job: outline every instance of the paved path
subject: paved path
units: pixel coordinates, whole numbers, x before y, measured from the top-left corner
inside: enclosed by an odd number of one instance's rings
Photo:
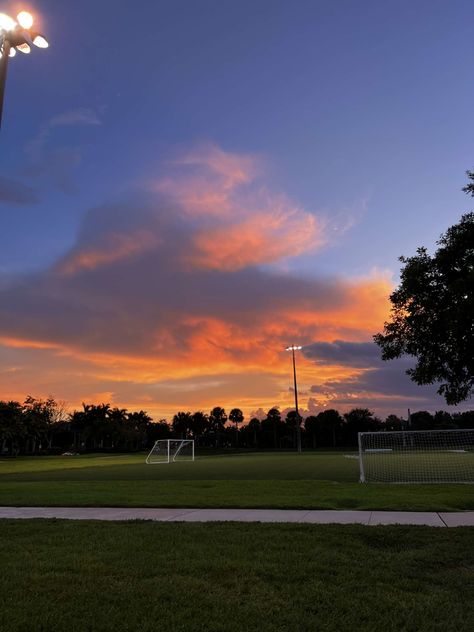
[[[474,512],[454,512],[450,513],[424,512],[371,511],[299,510],[256,509],[229,509],[143,508],[96,508],[84,507],[80,508],[66,507],[0,507],[0,518],[18,519],[49,518],[84,520],[107,520],[114,521],[137,520],[148,520],[166,522],[199,522],[222,521],[329,524],[333,523],[344,524],[381,525],[398,524],[436,526],[441,527],[474,526]]]

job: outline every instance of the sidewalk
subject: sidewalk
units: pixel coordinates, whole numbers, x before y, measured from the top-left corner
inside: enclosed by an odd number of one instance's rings
[[[232,509],[150,508],[104,508],[82,507],[0,507],[0,519],[18,519],[49,518],[83,520],[106,520],[111,521],[148,520],[166,522],[203,522],[220,521],[327,524],[395,525],[393,524],[420,525],[441,527],[474,526],[474,511],[464,512],[415,512],[381,511],[291,510],[263,509]]]

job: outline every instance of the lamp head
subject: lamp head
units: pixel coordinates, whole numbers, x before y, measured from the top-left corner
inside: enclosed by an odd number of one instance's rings
[[[9,16],[3,13],[0,13],[0,31],[4,31],[7,32],[12,30],[16,27],[17,23]]]
[[[27,30],[31,28],[34,22],[33,16],[28,12],[26,11],[21,11],[17,16],[17,20],[19,24],[22,28]]]

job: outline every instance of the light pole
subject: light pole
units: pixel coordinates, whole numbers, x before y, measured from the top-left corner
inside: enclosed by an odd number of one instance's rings
[[[284,350],[288,351],[292,351],[293,371],[294,383],[295,405],[296,414],[297,434],[297,450],[300,454],[302,450],[301,443],[301,437],[300,418],[298,404],[297,386],[296,373],[295,354],[295,350],[300,350],[303,348],[300,346],[291,345]]]
[[[5,88],[9,59],[15,56],[17,51],[27,54],[31,53],[31,43],[39,48],[47,48],[49,45],[45,37],[36,31],[31,30],[34,20],[32,15],[26,11],[21,11],[17,16],[16,20],[3,13],[0,13],[0,129],[1,127]]]

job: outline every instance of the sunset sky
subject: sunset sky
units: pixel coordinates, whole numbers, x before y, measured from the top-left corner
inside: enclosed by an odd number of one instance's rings
[[[432,251],[439,236],[473,206],[461,189],[466,183],[465,170],[474,168],[474,37],[473,0],[147,0],[141,2],[102,0],[40,0],[26,3],[0,2],[0,10],[14,15],[23,7],[36,15],[52,47],[11,59],[0,143],[0,399],[53,396],[73,409],[85,401],[146,410],[157,420],[181,410],[241,407],[246,415],[276,405],[283,411],[293,404],[291,356],[283,350],[290,343],[304,346],[297,358],[300,402],[305,415],[331,406],[343,411],[360,405],[380,413],[449,409],[433,387],[418,387],[403,373],[414,361],[382,362],[372,339],[389,315],[388,295],[398,282],[399,255],[410,255],[423,244]]]

